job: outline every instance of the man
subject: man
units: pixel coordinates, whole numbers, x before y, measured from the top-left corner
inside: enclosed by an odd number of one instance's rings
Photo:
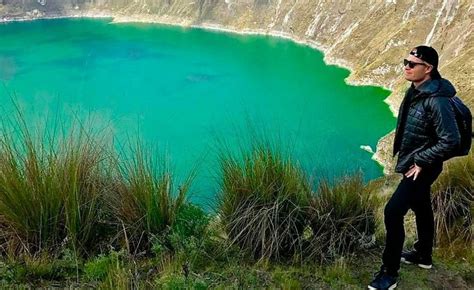
[[[418,46],[410,51],[408,57],[404,61],[404,75],[406,80],[412,82],[400,107],[394,143],[393,154],[399,153],[395,171],[403,174],[403,178],[385,207],[384,216],[386,231],[386,243],[383,255],[383,265],[373,281],[369,284],[369,289],[394,289],[397,285],[399,275],[400,261],[410,264],[416,264],[421,267],[428,269],[432,267],[432,252],[434,233],[434,221],[430,195],[430,187],[440,174],[445,160],[449,159],[454,151],[460,145],[460,136],[455,118],[455,114],[449,98],[455,96],[456,91],[451,83],[447,80],[443,79],[438,71],[438,54],[434,48],[426,46]],[[418,238],[413,251],[402,253],[405,234],[404,229],[404,217],[409,209],[415,212]]]

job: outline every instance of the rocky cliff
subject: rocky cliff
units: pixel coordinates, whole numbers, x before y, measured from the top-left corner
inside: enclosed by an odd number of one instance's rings
[[[411,1],[389,0],[360,0],[356,1],[324,0],[0,0],[0,20],[63,16],[112,16],[118,21],[150,21],[182,25],[193,25],[284,36],[313,46],[324,51],[327,63],[335,63],[349,68],[353,71],[348,80],[351,84],[374,84],[386,87],[394,92],[386,99],[395,115],[407,85],[401,76],[401,62],[410,48],[419,44],[428,44],[434,46],[440,53],[440,70],[443,76],[451,80],[457,88],[460,96],[474,110],[474,94],[472,69],[474,65],[474,40],[471,32],[474,28],[474,2],[470,0],[415,0]],[[375,158],[386,165],[386,171],[390,172],[393,167],[390,152],[393,136],[393,132],[380,140]]]

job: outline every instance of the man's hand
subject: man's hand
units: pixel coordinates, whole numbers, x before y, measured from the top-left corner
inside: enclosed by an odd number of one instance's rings
[[[415,164],[411,166],[409,170],[405,173],[405,177],[410,178],[412,176],[414,176],[413,180],[417,180],[416,179],[421,171],[423,169]]]

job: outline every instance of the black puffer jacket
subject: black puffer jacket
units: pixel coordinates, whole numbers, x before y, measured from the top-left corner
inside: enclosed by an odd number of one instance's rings
[[[455,119],[455,114],[451,105],[449,98],[454,96],[456,92],[453,86],[448,80],[442,79],[424,81],[416,90],[413,86],[409,88],[401,105],[399,113],[393,151],[394,156],[399,153],[398,159],[395,171],[401,173],[405,173],[411,165],[415,164],[423,168],[437,166],[441,166],[444,161],[452,157],[452,152],[460,145],[460,136]]]

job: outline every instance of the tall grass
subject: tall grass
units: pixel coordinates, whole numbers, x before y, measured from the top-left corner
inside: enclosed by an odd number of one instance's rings
[[[152,151],[147,151],[137,142],[137,146],[130,146],[129,154],[119,158],[115,153],[114,145],[110,136],[101,131],[96,133],[80,121],[76,121],[68,128],[62,124],[45,124],[43,130],[33,129],[28,124],[20,108],[16,107],[16,117],[3,119],[0,143],[0,248],[2,252],[14,255],[21,253],[32,255],[42,252],[47,252],[56,255],[66,248],[72,248],[76,254],[85,255],[103,250],[101,245],[110,245],[112,232],[124,238],[125,245],[133,252],[143,249],[149,249],[150,241],[154,236],[163,235],[174,223],[180,209],[185,202],[194,175],[190,174],[181,186],[175,188],[173,174],[168,160]]]
[[[310,185],[303,171],[288,157],[283,155],[280,150],[264,142],[255,143],[249,150],[242,149],[239,156],[229,150],[223,150],[219,157],[222,177],[218,202],[218,212],[227,234],[232,243],[251,253],[255,258],[266,258],[277,259],[294,254],[301,245],[302,234],[307,216],[307,211],[311,190]]]
[[[116,161],[119,177],[116,186],[117,193],[112,201],[114,210],[123,229],[123,238],[130,252],[135,254],[142,250],[150,250],[151,241],[154,236],[163,235],[176,221],[177,214],[186,201],[186,195],[190,187],[194,175],[190,174],[182,184],[176,188],[168,159],[164,156],[145,149],[141,143],[130,146],[129,155],[125,154],[125,158]]]
[[[104,143],[82,127],[71,129],[70,133],[55,137],[57,132],[47,131],[35,131],[29,128],[18,107],[16,119],[3,122],[0,144],[0,196],[1,230],[4,236],[2,248],[12,253],[24,253],[33,254],[43,251],[54,253],[66,246],[71,246],[79,252],[86,253],[101,235],[101,198],[107,189],[107,171],[103,169],[107,158],[107,151]]]
[[[472,244],[474,236],[473,227],[474,201],[474,148],[471,148],[470,154],[465,157],[455,159],[445,163],[444,170],[434,185],[432,197],[432,202],[434,211],[437,241],[439,246],[447,246],[460,243],[472,248]]]
[[[310,241],[308,258],[313,259],[318,259],[321,261],[330,260],[349,254],[365,244],[369,243],[373,240],[376,228],[376,210],[379,203],[374,191],[368,186],[364,185],[362,174],[358,173],[340,178],[333,185],[326,179],[321,180],[316,194],[311,203],[310,212],[310,226],[313,234]]]
[[[100,140],[99,137],[81,132],[76,138],[74,133],[68,138],[66,143],[59,146],[58,163],[56,166],[58,172],[64,174],[60,181],[63,185],[63,192],[65,193],[64,210],[66,227],[69,237],[79,249],[81,252],[86,253],[95,248],[97,251],[98,243],[105,238],[109,229],[111,221],[111,216],[104,204],[108,195],[112,192],[113,188],[111,181],[113,178],[113,173],[110,169],[113,163],[110,156],[111,148],[111,144],[107,144],[105,140]]]

